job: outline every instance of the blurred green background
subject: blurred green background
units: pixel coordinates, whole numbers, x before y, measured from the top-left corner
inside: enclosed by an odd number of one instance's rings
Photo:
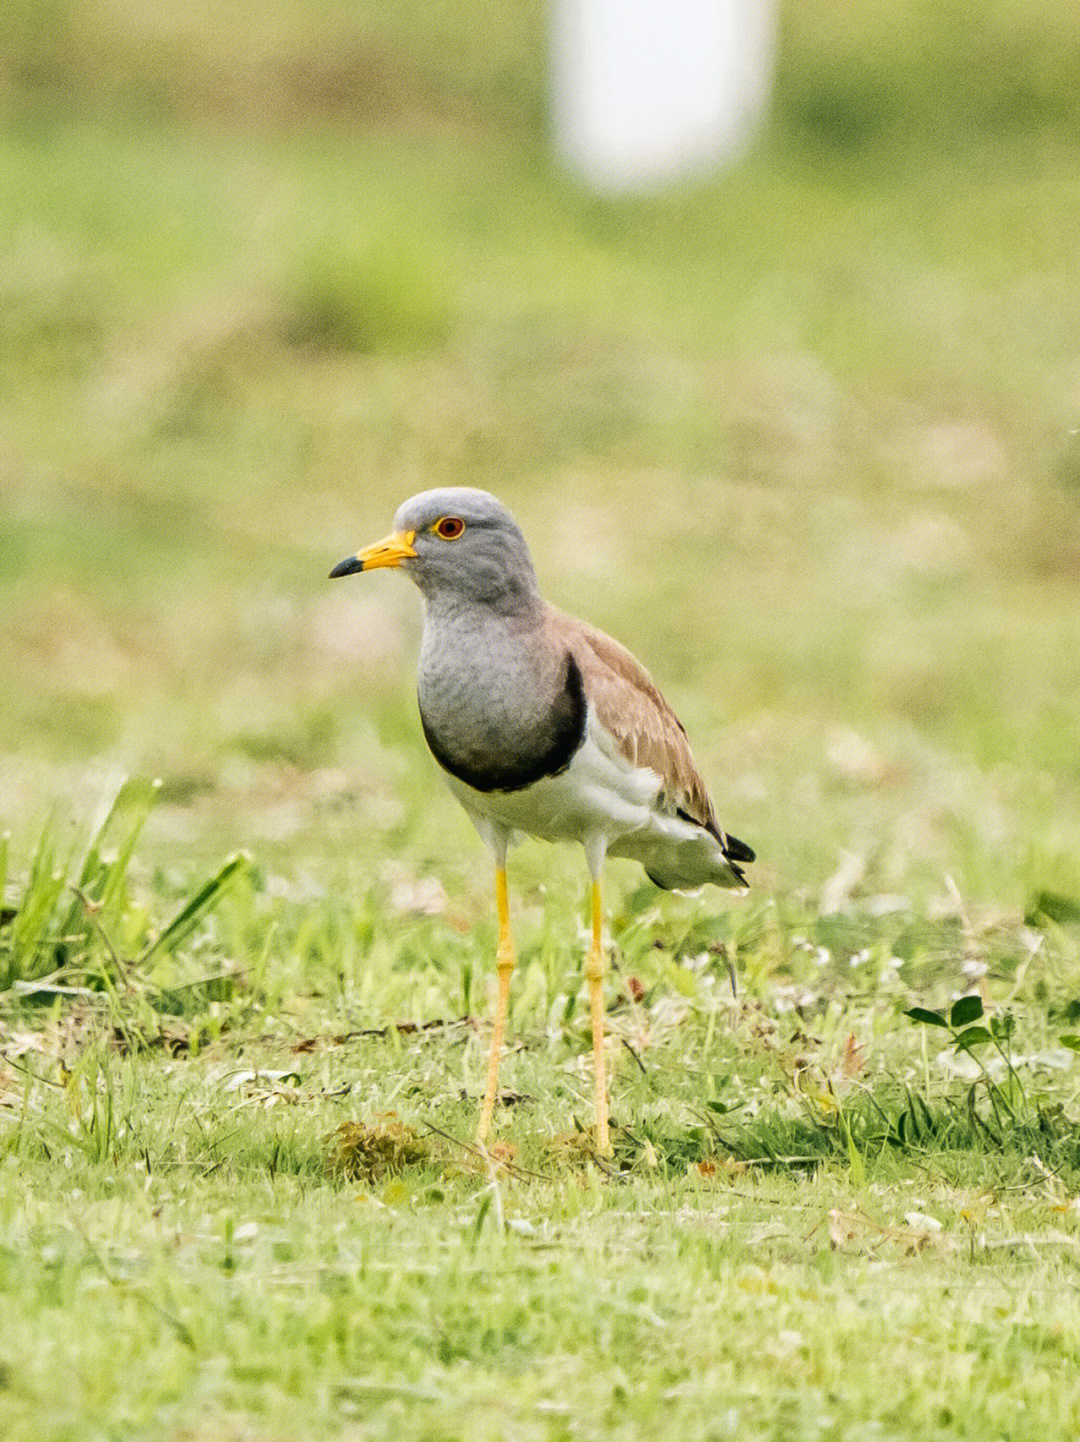
[[[0,816],[27,845],[49,807],[78,816],[122,769],[160,774],[166,784],[152,844],[166,858],[242,843],[286,871],[350,876],[399,852],[468,886],[482,856],[425,753],[412,699],[419,602],[400,576],[327,583],[328,566],[385,530],[398,502],[426,486],[460,482],[494,489],[520,516],[550,598],[618,634],[648,665],[684,718],[725,825],[758,847],[760,886],[815,897],[847,850],[852,887],[933,899],[953,876],[963,892],[1016,909],[1038,888],[1080,889],[1080,441],[1080,9],[1066,0],[785,0],[770,124],[745,159],[711,179],[640,199],[596,200],[555,169],[546,143],[546,13],[539,0],[317,0],[182,0],[161,9],[125,0],[6,0],[0,19]]]

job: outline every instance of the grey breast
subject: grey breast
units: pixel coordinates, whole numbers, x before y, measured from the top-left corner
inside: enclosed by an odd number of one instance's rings
[[[418,681],[418,700],[424,733],[434,757],[447,772],[479,792],[516,791],[565,770],[585,737],[587,710],[580,670],[569,651],[550,647],[537,617],[502,616],[481,605],[429,605],[426,613]]]

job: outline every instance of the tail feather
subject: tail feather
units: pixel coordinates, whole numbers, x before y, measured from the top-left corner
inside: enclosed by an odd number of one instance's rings
[[[728,833],[724,833],[721,838],[721,847],[725,856],[729,861],[751,863],[756,860],[756,854],[752,848],[742,841]]]
[[[707,875],[689,874],[678,871],[661,872],[659,867],[645,866],[646,875],[653,884],[664,890],[695,891],[705,884],[710,883],[725,889],[748,889],[749,885],[741,866],[726,860],[724,866],[716,869]]]
[[[745,842],[723,833],[715,823],[705,826],[680,808],[675,814],[678,821],[689,823],[689,834],[682,829],[672,832],[669,817],[655,813],[652,826],[614,839],[609,848],[609,854],[627,856],[641,862],[651,882],[664,889],[693,891],[706,884],[732,889],[746,889],[749,885],[742,865],[755,860],[755,853]]]

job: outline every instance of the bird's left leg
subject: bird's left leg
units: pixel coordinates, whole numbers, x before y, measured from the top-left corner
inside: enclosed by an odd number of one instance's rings
[[[498,1068],[507,1017],[511,976],[515,966],[516,954],[510,925],[507,876],[504,857],[496,870],[496,894],[499,928],[497,955],[498,990],[491,1048],[489,1059],[486,1090],[476,1139],[482,1144],[485,1140],[491,1123],[497,1092]]]
[[[596,1139],[598,1152],[603,1156],[611,1155],[611,1146],[609,1136],[605,1048],[605,1012],[603,986],[606,970],[606,957],[603,946],[603,918],[600,874],[603,866],[604,848],[599,842],[586,847],[592,877],[591,896],[591,944],[585,972],[589,987],[596,1096]]]

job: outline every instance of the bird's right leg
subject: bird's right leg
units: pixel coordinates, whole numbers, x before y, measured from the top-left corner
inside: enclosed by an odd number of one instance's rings
[[[496,870],[496,897],[499,927],[497,962],[498,991],[485,1095],[477,1133],[478,1142],[484,1143],[490,1126],[497,1093],[498,1069],[507,1016],[511,977],[516,961],[516,954],[510,925],[506,865],[499,865]]]
[[[591,890],[592,936],[590,950],[585,970],[589,988],[596,1096],[596,1137],[597,1151],[603,1156],[609,1156],[612,1150],[609,1137],[608,1105],[605,1058],[605,1012],[603,987],[606,970],[606,959],[603,947],[601,885],[598,877],[594,877]]]

